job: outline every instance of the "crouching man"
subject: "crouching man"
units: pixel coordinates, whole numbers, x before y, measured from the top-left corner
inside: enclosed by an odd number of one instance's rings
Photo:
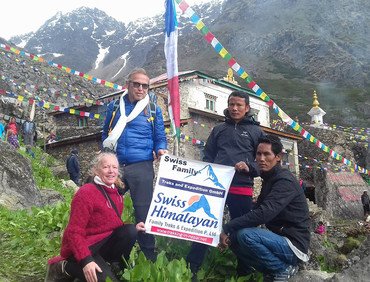
[[[309,211],[304,193],[294,175],[288,170],[281,167],[282,150],[283,146],[279,138],[271,135],[259,139],[259,144],[257,148],[256,161],[261,173],[263,181],[262,188],[255,207],[252,211],[232,220],[223,226],[223,231],[220,236],[219,248],[223,249],[229,246],[239,259],[246,275],[256,270],[264,274],[264,281],[286,281],[298,271],[298,260],[308,261],[308,250],[310,237],[309,224]],[[264,224],[266,228],[256,227]]]

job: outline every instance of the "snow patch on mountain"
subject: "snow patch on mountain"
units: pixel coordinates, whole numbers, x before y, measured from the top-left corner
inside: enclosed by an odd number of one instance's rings
[[[106,47],[107,48],[102,48],[102,45],[100,44],[98,44],[99,48],[99,54],[98,52],[97,58],[95,62],[95,69],[98,69],[100,63],[104,60],[105,56],[109,53],[109,50],[110,46]]]

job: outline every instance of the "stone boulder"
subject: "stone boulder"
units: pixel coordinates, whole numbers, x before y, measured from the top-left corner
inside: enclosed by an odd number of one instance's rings
[[[321,188],[316,190],[316,198],[317,202],[331,217],[335,217],[347,219],[362,219],[363,215],[363,210],[361,200],[361,195],[363,191],[368,189],[368,185],[364,181],[358,173],[344,172],[329,172],[326,173],[325,184]]]
[[[64,202],[65,200],[63,196],[58,192],[50,189],[43,189],[41,190],[40,191],[41,195],[43,204],[46,205],[54,205],[58,203],[59,202]]]
[[[304,281],[317,282],[327,281],[331,279],[333,277],[334,273],[328,273],[323,271],[313,270],[303,270],[296,273],[298,274],[294,276],[290,279],[288,280],[291,282],[300,282]]]
[[[28,208],[34,206],[42,206],[42,200],[40,192],[36,187],[32,172],[30,160],[24,157],[11,147],[8,143],[0,141],[0,205],[4,206],[10,209],[19,209]]]
[[[370,256],[366,256],[360,260],[355,264],[349,268],[344,270],[340,273],[334,275],[332,279],[328,280],[331,281],[355,281],[362,282],[369,281],[370,273]]]

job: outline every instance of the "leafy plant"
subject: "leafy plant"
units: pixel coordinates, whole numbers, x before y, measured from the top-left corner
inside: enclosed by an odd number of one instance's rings
[[[38,187],[43,187],[52,188],[60,192],[64,197],[66,201],[53,206],[47,206],[42,208],[34,207],[29,210],[24,210],[10,211],[4,207],[0,207],[0,251],[3,260],[0,272],[2,277],[12,279],[9,281],[40,281],[44,274],[47,259],[56,254],[60,248],[61,237],[61,233],[68,221],[69,215],[69,206],[73,193],[72,191],[64,188],[58,179],[55,178],[49,168],[55,160],[37,148],[33,148],[35,155],[35,159],[31,158],[27,153],[19,151],[23,155],[30,158],[33,172]]]
[[[321,255],[320,255],[316,258],[318,262],[319,262],[321,271],[325,271],[330,273],[338,271],[339,269],[333,266],[326,260],[325,256]]]
[[[135,221],[134,211],[132,199],[128,193],[127,192],[124,196],[124,208],[122,216],[122,221],[126,223],[134,223]]]
[[[341,249],[341,251],[343,254],[347,254],[351,252],[353,249],[358,248],[361,244],[361,242],[359,240],[352,237],[348,237],[345,242]]]
[[[147,260],[141,251],[139,254],[131,252],[130,260],[128,263],[128,268],[124,272],[122,278],[128,281],[142,281],[146,282],[167,281],[175,282],[190,281],[192,275],[190,270],[187,267],[185,260],[183,259],[178,260],[176,259],[169,261],[166,256],[163,250],[158,256],[156,261],[154,262]]]
[[[53,189],[61,193],[66,200],[54,206],[37,207],[27,210],[12,211],[0,206],[0,252],[2,256],[1,260],[0,276],[10,281],[40,281],[44,278],[47,259],[57,254],[60,249],[61,235],[68,222],[70,211],[70,204],[73,194],[73,190],[65,189],[59,180],[54,177],[50,169],[55,160],[38,148],[34,148],[34,159],[25,152],[20,153],[30,158],[34,176],[38,187]],[[156,262],[148,261],[142,253],[138,251],[137,246],[133,248],[127,266],[121,278],[124,281],[190,281],[192,274],[184,259],[188,253],[191,242],[159,236],[157,236],[157,248],[161,251]],[[221,253],[215,248],[210,248],[210,252],[206,257],[204,264],[198,275],[199,281],[233,281],[237,282],[248,281],[261,281],[261,273],[248,277],[241,277],[235,278],[235,257],[231,252]],[[133,205],[130,195],[126,194],[124,200],[125,209],[122,218],[124,222],[130,223],[135,222]]]

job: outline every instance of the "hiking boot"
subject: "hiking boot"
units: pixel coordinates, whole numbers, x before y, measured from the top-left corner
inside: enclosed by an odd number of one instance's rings
[[[44,281],[45,282],[70,282],[74,280],[74,279],[65,272],[65,264],[68,262],[64,260],[51,264],[48,264],[47,269],[46,277]]]
[[[282,272],[271,274],[264,274],[264,282],[285,282],[287,281],[298,272],[298,266],[289,265],[286,269]]]

